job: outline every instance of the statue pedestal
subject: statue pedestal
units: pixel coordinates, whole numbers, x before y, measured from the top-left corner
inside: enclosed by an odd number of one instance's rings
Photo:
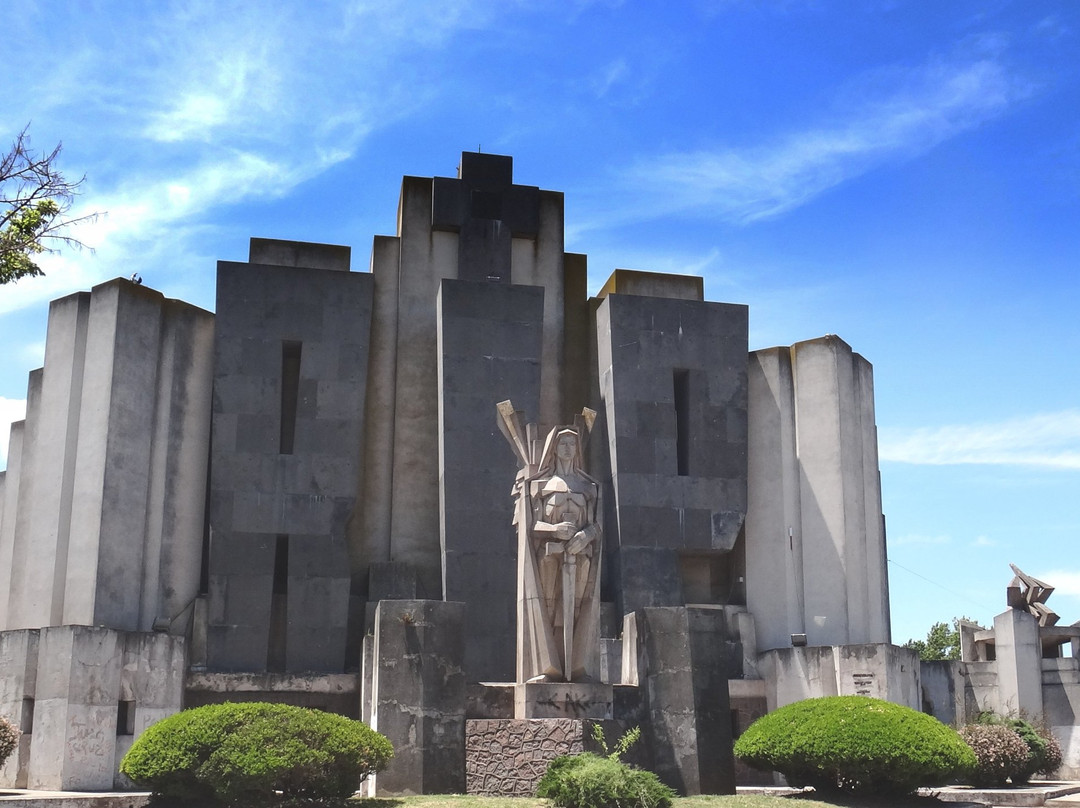
[[[515,719],[555,719],[591,719],[604,720],[613,718],[613,685],[601,683],[545,683],[515,684]]]

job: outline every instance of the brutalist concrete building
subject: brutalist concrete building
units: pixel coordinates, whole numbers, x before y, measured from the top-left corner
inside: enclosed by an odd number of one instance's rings
[[[746,305],[705,301],[702,278],[616,270],[595,298],[587,295],[586,256],[564,252],[563,194],[514,183],[510,157],[465,153],[457,178],[404,178],[395,236],[375,237],[369,266],[355,267],[350,248],[252,238],[248,263],[219,262],[215,315],[120,278],[51,303],[45,365],[29,377],[27,419],[14,425],[0,503],[0,710],[23,728],[22,747],[0,774],[0,784],[47,789],[110,789],[120,757],[143,727],[180,708],[224,700],[267,699],[319,707],[371,721],[397,748],[395,762],[373,785],[380,793],[527,788],[494,781],[474,739],[533,737],[514,700],[517,564],[511,492],[517,463],[497,427],[495,404],[508,399],[544,428],[567,423],[586,406],[599,413],[586,462],[604,497],[600,678],[610,696],[550,703],[544,731],[579,746],[585,719],[645,728],[650,765],[686,793],[732,789],[731,733],[775,705],[822,692],[861,692],[921,706],[916,659],[890,642],[888,592],[870,364],[835,336],[749,353]]]

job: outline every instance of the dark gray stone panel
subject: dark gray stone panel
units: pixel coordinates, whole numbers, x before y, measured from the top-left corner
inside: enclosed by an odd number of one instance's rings
[[[515,609],[517,580],[516,539],[512,525],[513,503],[510,493],[517,470],[516,458],[497,427],[495,404],[507,398],[533,418],[539,407],[544,289],[535,287],[443,280],[439,298],[441,481],[441,508],[444,597],[465,603],[470,630],[464,654],[469,681],[513,681],[515,665],[516,641]]]
[[[286,665],[289,671],[340,672],[344,667],[345,628],[349,612],[350,565],[345,545],[345,527],[354,506],[359,474],[373,288],[371,275],[348,272],[348,250],[319,244],[253,243],[254,254],[276,255],[286,265],[219,263],[216,327],[210,502],[212,540],[208,663],[211,669],[264,671],[277,536],[289,536]],[[300,343],[292,453],[281,454],[282,420],[284,343]],[[259,551],[249,555],[250,534],[261,535]],[[321,269],[293,266],[307,255]],[[250,602],[252,615],[238,606]]]
[[[612,467],[611,490],[606,531],[609,547],[731,550],[745,518],[747,466],[747,311],[746,306],[609,293],[597,309],[597,337],[604,364],[598,368]],[[678,590],[664,574],[652,579],[639,573],[633,557],[625,554],[615,573],[624,577],[607,582],[627,604],[677,605]]]

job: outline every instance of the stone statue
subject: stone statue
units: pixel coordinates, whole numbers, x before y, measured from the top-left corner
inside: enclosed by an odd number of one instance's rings
[[[514,449],[521,466],[514,485],[515,507],[514,523],[518,538],[518,635],[517,674],[519,682],[587,681],[598,677],[600,564],[601,560],[600,491],[598,483],[583,471],[582,454],[595,419],[595,412],[586,408],[572,426],[555,426],[541,443],[535,423],[524,427],[521,414],[507,401],[498,404],[500,428]]]

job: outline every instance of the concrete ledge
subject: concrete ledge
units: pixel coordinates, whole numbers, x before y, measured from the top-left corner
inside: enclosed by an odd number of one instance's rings
[[[974,803],[992,806],[1014,806],[1025,808],[1032,806],[1043,806],[1049,803],[1056,806],[1080,805],[1080,799],[1070,800],[1069,795],[1080,794],[1080,782],[1047,781],[1043,783],[1033,783],[1023,787],[1001,788],[977,788],[969,786],[951,786],[938,789],[920,789],[919,794],[923,796],[935,796],[941,801],[953,803]]]
[[[5,808],[142,808],[148,804],[150,794],[146,792],[120,792],[98,793],[36,791],[9,789],[0,791],[0,804]]]

